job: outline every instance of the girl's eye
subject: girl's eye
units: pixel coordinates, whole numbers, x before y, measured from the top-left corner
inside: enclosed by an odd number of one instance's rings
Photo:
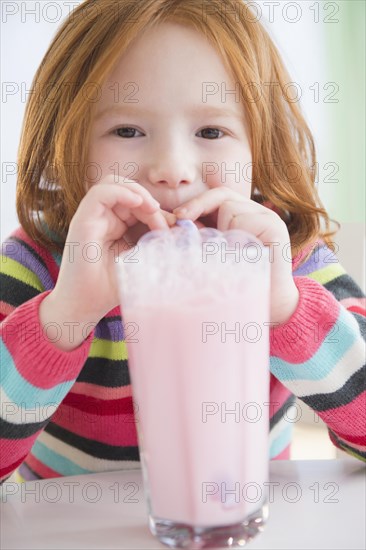
[[[220,130],[216,128],[212,128],[208,127],[208,128],[201,129],[199,133],[208,131],[208,134],[206,134],[207,139],[212,140],[213,138],[213,140],[221,136],[217,136],[216,132],[221,132],[222,134],[224,133]]]
[[[112,134],[117,135],[120,137],[128,139],[135,137],[134,132],[138,132],[141,134],[136,128],[130,127],[121,127],[112,131]],[[205,139],[214,140],[220,137],[217,133],[225,134],[225,133],[217,128],[206,127],[198,132],[201,133],[205,132],[207,136],[203,136]]]
[[[116,129],[112,132],[114,135],[118,135],[119,137],[130,139],[129,138],[135,137],[133,134],[133,132],[139,132],[136,128],[130,127],[121,127]]]

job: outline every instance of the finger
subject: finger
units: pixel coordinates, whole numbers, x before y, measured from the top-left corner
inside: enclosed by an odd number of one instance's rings
[[[161,210],[161,211],[167,222],[170,227],[174,226],[176,224],[177,218],[175,215],[176,214],[173,214],[164,210]]]
[[[100,214],[100,207],[98,208],[99,204],[101,204],[105,207],[111,210],[116,206],[121,205],[128,208],[136,207],[143,204],[143,197],[139,194],[126,187],[123,187],[119,185],[107,183],[92,186],[84,198],[85,202],[91,202],[90,208],[98,210],[98,214]]]
[[[220,207],[218,218],[218,229],[221,231],[232,229],[242,229],[253,235],[264,243],[286,240],[287,233],[287,229],[285,224],[281,218],[270,210],[266,208],[259,210],[251,205],[243,203],[237,203],[229,201]]]
[[[160,207],[159,202],[152,196],[150,192],[145,189],[142,185],[135,181],[130,179],[121,177],[122,176],[109,175],[100,183],[107,184],[111,184],[128,189],[133,192],[142,197],[143,201],[141,204],[143,210],[147,212],[151,212],[155,210]]]
[[[203,215],[206,215],[211,213],[218,209],[225,200],[233,200],[241,202],[243,201],[250,200],[227,187],[222,186],[208,190],[191,200],[183,204],[178,208],[173,210],[173,213],[180,219],[185,218],[195,220]]]
[[[252,214],[256,216],[263,214],[267,214],[269,210],[265,208],[258,208],[258,204],[251,200],[238,202],[239,201],[224,201],[219,208],[218,212],[217,223],[217,228],[222,231],[228,230],[233,228],[232,225],[233,220],[239,215],[246,215],[248,216]]]
[[[128,226],[126,227],[130,227],[136,224],[138,220],[134,214],[134,210],[133,208],[129,208],[121,205],[116,205],[113,209],[114,214]]]
[[[135,209],[131,209],[118,205],[113,208],[113,212],[129,227],[131,227],[137,223],[141,217],[144,217],[144,213],[142,211],[139,218],[134,213]],[[175,226],[176,222],[176,216],[173,214],[164,210],[160,210],[161,213],[166,220],[169,227]]]
[[[233,201],[225,201],[221,206],[218,211],[217,224],[217,229],[221,231],[225,231],[231,229],[232,229],[231,225],[235,217],[240,214],[244,214],[244,212],[248,212],[248,206],[245,210],[241,204]]]
[[[166,219],[161,210],[159,210],[151,214],[142,214],[140,217],[138,212],[136,216],[152,230],[159,229],[166,229],[170,227]]]

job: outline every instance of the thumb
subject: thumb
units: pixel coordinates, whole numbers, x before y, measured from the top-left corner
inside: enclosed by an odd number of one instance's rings
[[[161,211],[167,222],[170,228],[176,224],[177,218],[175,214],[168,212],[164,210],[161,210]]]

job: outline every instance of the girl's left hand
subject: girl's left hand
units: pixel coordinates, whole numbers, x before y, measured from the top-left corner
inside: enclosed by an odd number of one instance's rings
[[[292,275],[292,263],[288,257],[290,246],[290,239],[286,224],[277,213],[242,195],[225,186],[219,186],[204,192],[193,199],[181,205],[173,211],[178,219],[190,219],[194,221],[203,216],[211,214],[217,211],[217,229],[221,231],[232,229],[241,229],[250,233],[261,241],[265,245],[274,245],[269,255],[271,264],[271,323],[277,325],[287,322],[296,309],[299,301],[299,293]]]

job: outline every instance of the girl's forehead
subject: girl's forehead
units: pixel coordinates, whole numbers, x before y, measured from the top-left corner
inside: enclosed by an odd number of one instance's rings
[[[225,118],[234,117],[238,119],[244,116],[238,83],[227,70],[220,55],[209,41],[195,29],[175,24],[165,23],[143,33],[119,58],[113,70],[103,84],[103,93],[95,114],[99,119],[109,109],[110,117],[125,114],[144,117],[179,115],[193,117],[207,115]]]
[[[189,27],[172,23],[163,23],[156,27],[147,30],[132,43],[125,52],[121,54],[109,78],[119,80],[126,78],[139,79],[141,83],[154,84],[160,79],[165,80],[169,75],[173,75],[175,79],[184,81],[186,87],[197,79],[204,80],[209,78],[229,80],[230,76],[219,53],[211,43],[198,31]]]

